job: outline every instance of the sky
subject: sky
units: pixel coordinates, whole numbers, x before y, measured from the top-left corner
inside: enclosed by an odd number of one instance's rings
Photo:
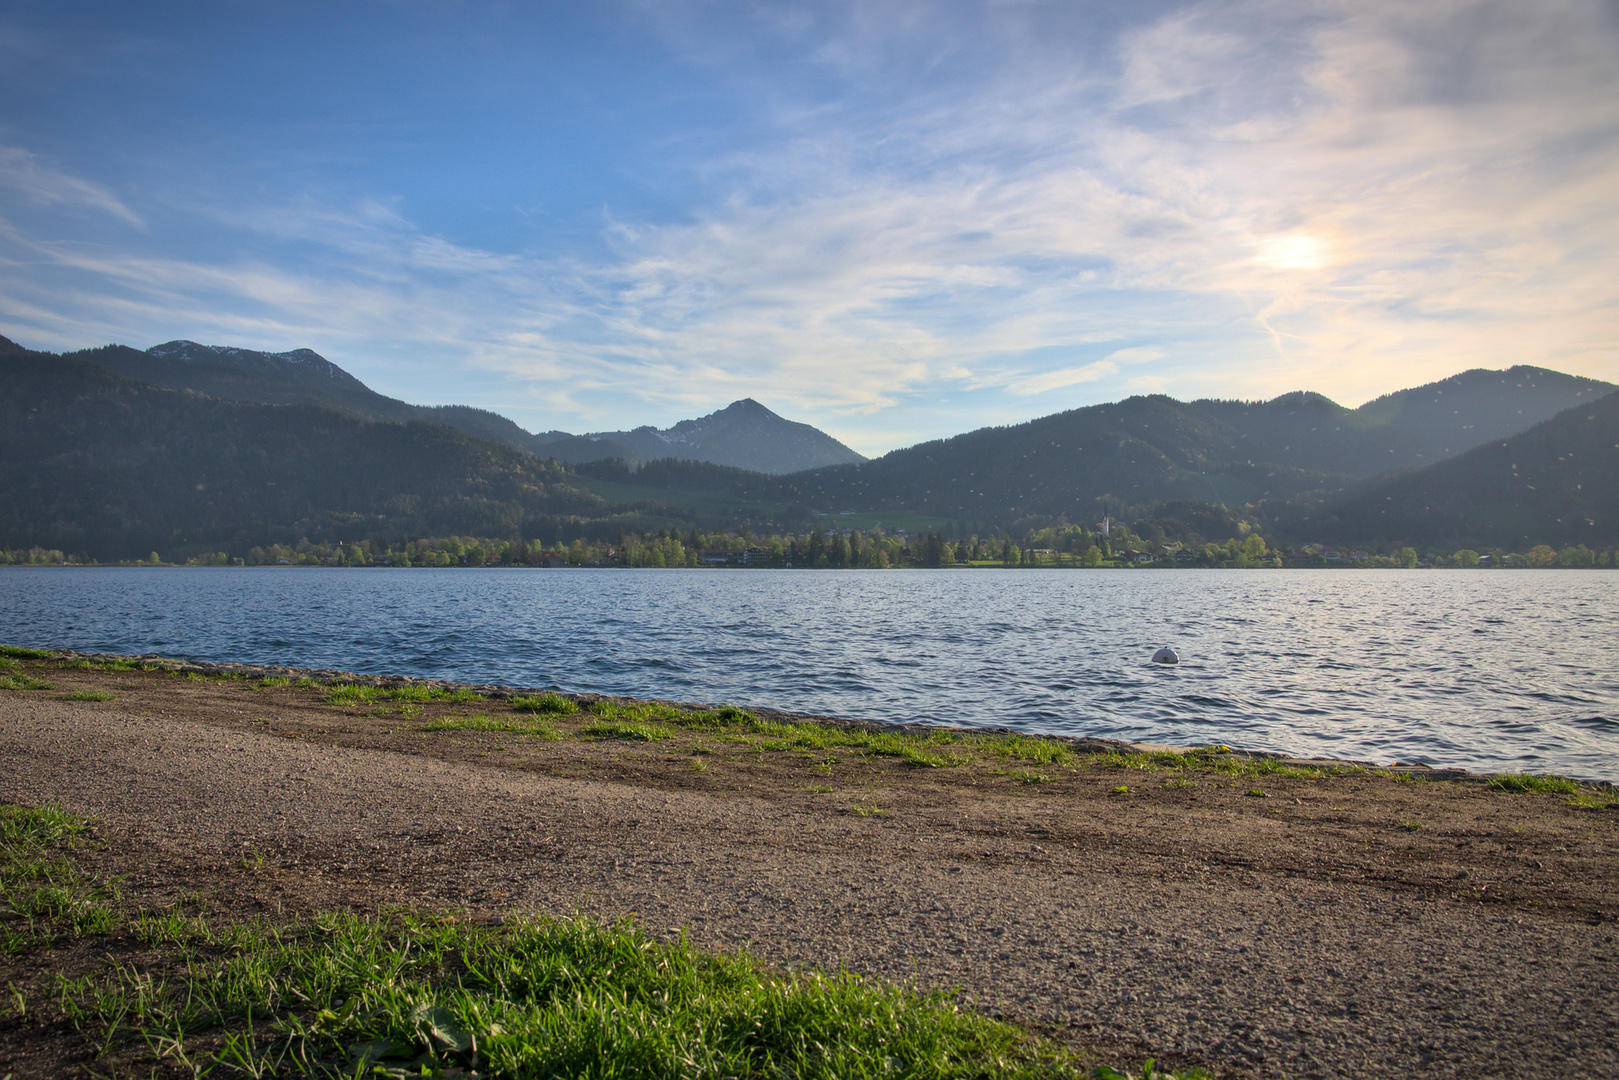
[[[1528,363],[1619,382],[1619,5],[1609,0],[1383,0],[1198,3],[959,2],[321,2],[95,3],[7,0],[0,8],[0,333],[28,347],[60,351],[117,342],[143,348],[176,338],[276,351],[310,347],[383,393],[417,403],[480,405],[536,431],[663,427],[749,396],[868,453],[1141,393],[1255,399],[1307,388],[1349,405],[1473,368]]]

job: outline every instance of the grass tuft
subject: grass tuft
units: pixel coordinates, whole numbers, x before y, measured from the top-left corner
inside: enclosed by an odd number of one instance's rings
[[[81,690],[72,692],[62,696],[61,700],[76,701],[97,701],[102,702],[115,700],[116,695],[109,692]]]
[[[638,723],[631,721],[598,721],[584,726],[581,730],[581,734],[589,737],[627,739],[652,742],[670,738],[676,734],[676,730],[668,725],[657,723]]]
[[[948,996],[888,987],[847,973],[779,972],[748,956],[712,956],[693,951],[684,941],[657,943],[627,921],[609,925],[585,919],[531,922],[495,929],[407,916],[368,918],[344,913],[284,932],[262,926],[240,936],[222,956],[198,955],[179,977],[156,982],[124,967],[98,979],[59,979],[59,996],[72,1021],[101,1031],[104,1043],[160,1047],[202,1073],[353,1075],[617,1076],[980,1077],[989,1080],[1087,1075],[1078,1054],[957,1006]],[[199,922],[179,916],[147,924],[153,939],[194,945],[209,940]]]
[[[570,715],[579,711],[579,705],[574,701],[552,691],[538,695],[526,696],[513,696],[507,700],[512,709],[529,713],[553,715]]]
[[[421,702],[436,701],[458,703],[480,700],[482,696],[474,691],[462,689],[454,690],[423,686],[384,687],[345,683],[330,688],[324,700],[326,704],[353,706],[385,701],[404,702]],[[304,680],[300,680],[298,685],[304,685]]]
[[[0,644],[0,656],[18,659],[51,659],[56,655],[53,651],[36,649],[17,646]]]
[[[140,670],[142,666],[132,661],[122,660],[93,660],[85,658],[74,660],[64,660],[58,663],[59,669],[70,669],[100,671]],[[0,660],[0,665],[8,663]]]
[[[15,690],[50,690],[55,688],[53,684],[32,677],[20,672],[6,672],[0,674],[0,689]]]
[[[1530,792],[1544,792],[1574,795],[1581,793],[1581,787],[1578,782],[1561,776],[1545,776],[1523,773],[1506,773],[1492,776],[1488,782],[1488,786],[1498,790],[1517,793]]]
[[[509,732],[546,741],[559,741],[564,737],[556,728],[542,720],[511,717],[495,717],[479,715],[450,717],[422,725],[418,730],[425,732],[466,731]]]
[[[116,887],[94,882],[54,850],[71,845],[89,824],[57,806],[32,808],[0,803],[0,953],[16,953],[39,944],[48,944],[64,931],[80,937],[109,934],[118,922],[110,904],[117,899]]]

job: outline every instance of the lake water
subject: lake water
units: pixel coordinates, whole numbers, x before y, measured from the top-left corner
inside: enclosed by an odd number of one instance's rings
[[[777,708],[879,720],[982,725],[1173,744],[1204,743],[1381,762],[1414,760],[1473,769],[1549,771],[1619,781],[1619,571],[763,571],[12,568],[0,572],[0,642],[85,650],[280,664]],[[1179,667],[1153,666],[1148,657],[1162,644],[1180,651]]]

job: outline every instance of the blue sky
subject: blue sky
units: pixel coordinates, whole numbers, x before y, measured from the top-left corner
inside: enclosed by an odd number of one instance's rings
[[[1313,388],[1348,404],[1475,367],[1529,363],[1619,381],[1619,6],[1600,0],[1221,3],[431,3],[427,2],[110,4],[13,0],[0,9],[0,333],[37,349],[183,339],[268,349],[315,348],[380,391],[414,402],[492,407],[533,430],[664,426],[749,395],[869,453],[1137,393],[1254,398]]]

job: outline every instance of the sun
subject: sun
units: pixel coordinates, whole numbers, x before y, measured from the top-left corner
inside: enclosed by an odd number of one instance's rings
[[[1326,265],[1330,260],[1331,251],[1327,242],[1320,237],[1308,234],[1291,234],[1272,238],[1262,245],[1259,257],[1260,261],[1274,268],[1286,270],[1317,269]]]

